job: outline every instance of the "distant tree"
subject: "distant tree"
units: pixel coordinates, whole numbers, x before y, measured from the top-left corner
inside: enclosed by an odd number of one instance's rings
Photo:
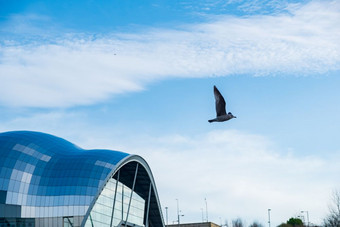
[[[254,222],[248,227],[265,227],[263,225],[255,221],[256,222]]]
[[[303,221],[301,219],[297,218],[291,218],[287,221],[287,225],[288,224],[294,227],[303,226]]]
[[[232,220],[232,227],[244,227],[244,225],[241,219],[239,218]]]
[[[333,192],[332,199],[332,203],[329,208],[329,214],[324,220],[324,226],[327,227],[340,227],[340,191],[337,190]]]
[[[225,223],[221,226],[225,227],[229,227],[228,220],[225,220]]]
[[[279,227],[293,227],[291,225],[286,223],[283,223],[278,226]]]

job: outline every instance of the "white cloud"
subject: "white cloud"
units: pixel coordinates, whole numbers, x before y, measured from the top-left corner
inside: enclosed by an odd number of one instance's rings
[[[151,81],[175,77],[193,77],[224,76],[234,74],[269,75],[276,74],[289,74],[306,75],[327,72],[340,69],[340,43],[340,30],[337,22],[340,20],[340,3],[336,1],[325,1],[321,2],[313,2],[297,7],[291,7],[289,13],[283,14],[250,16],[241,18],[230,16],[216,17],[209,23],[184,26],[176,30],[159,29],[149,30],[136,34],[114,34],[95,40],[74,37],[69,39],[58,41],[54,44],[20,45],[1,45],[0,72],[1,77],[0,92],[0,104],[4,105],[36,107],[65,107],[91,104],[105,100],[114,95],[125,92],[138,91],[142,89]]]
[[[69,111],[68,112],[62,111],[48,111],[44,112],[42,111],[39,113],[26,113],[19,117],[14,117],[7,120],[1,119],[0,128],[0,132],[9,131],[20,131],[24,130],[33,131],[39,131],[57,136],[61,136],[65,139],[72,140],[70,141],[77,139],[76,135],[79,133],[81,134],[83,130],[92,128],[87,124],[86,115],[82,113]],[[73,129],[80,129],[78,132]]]
[[[199,135],[185,135],[135,136],[131,138],[118,138],[113,143],[111,137],[105,141],[100,135],[100,145],[105,144],[109,147],[140,155],[145,158],[150,165],[154,174],[163,207],[169,206],[169,222],[176,220],[176,199],[180,200],[180,208],[185,215],[182,219],[184,222],[201,221],[201,208],[205,209],[204,198],[207,198],[210,220],[219,223],[221,218],[231,220],[241,216],[248,224],[256,220],[265,224],[267,220],[267,209],[272,208],[272,225],[276,226],[294,216],[301,215],[300,210],[309,210],[311,223],[321,224],[327,212],[331,194],[333,189],[339,187],[337,183],[339,168],[339,157],[329,158],[314,156],[299,157],[293,154],[283,155],[273,142],[262,136],[231,130],[218,130]],[[81,140],[83,145],[94,148],[98,146],[96,139],[91,136],[91,141]]]

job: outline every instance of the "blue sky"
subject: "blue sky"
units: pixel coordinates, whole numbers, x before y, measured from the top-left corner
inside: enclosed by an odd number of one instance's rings
[[[340,18],[340,4],[336,1],[247,1],[243,0],[195,1],[88,1],[24,1],[16,2],[0,0],[0,130],[37,130],[60,136],[86,149],[105,148],[139,154],[147,160],[154,172],[162,205],[169,207],[169,222],[176,220],[176,197],[180,202],[180,207],[184,214],[183,222],[202,221],[201,208],[205,208],[204,197],[208,200],[209,220],[219,223],[241,217],[249,224],[254,221],[267,223],[267,209],[272,208],[272,223],[277,225],[293,216],[301,215],[300,210],[309,210],[311,222],[320,224],[327,213],[332,191],[340,187],[338,180],[339,164],[340,94],[340,29],[338,25]],[[227,100],[227,108],[238,118],[221,124],[210,124],[206,121],[215,116],[213,89],[215,84]]]

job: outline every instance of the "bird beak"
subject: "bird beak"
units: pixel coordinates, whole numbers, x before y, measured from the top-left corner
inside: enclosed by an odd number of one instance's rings
[[[237,118],[235,115],[234,118]]]

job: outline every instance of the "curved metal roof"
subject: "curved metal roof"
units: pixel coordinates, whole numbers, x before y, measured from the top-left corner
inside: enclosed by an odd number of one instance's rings
[[[146,199],[148,192],[148,188],[151,182],[153,189],[150,204],[150,214],[154,219],[155,226],[163,226],[163,222],[158,198],[154,181],[150,169],[145,161],[141,157],[117,151],[109,150],[85,150],[61,138],[40,132],[24,131],[14,131],[10,132],[0,133],[0,205],[3,204],[23,207],[17,215],[23,217],[28,216],[32,217],[32,212],[25,211],[25,207],[30,211],[33,207],[37,208],[34,216],[41,217],[51,217],[51,213],[63,216],[65,211],[69,213],[66,215],[84,215],[89,213],[98,196],[108,180],[116,174],[119,168],[124,176],[119,180],[128,186],[131,184],[130,177],[130,173],[135,164],[139,163],[142,167],[137,181],[136,192]],[[46,209],[37,209],[46,207],[53,208],[61,208],[51,211],[46,211]],[[66,210],[63,208],[72,206],[75,208]],[[4,215],[6,218],[6,211]]]
[[[137,179],[136,179],[134,191],[144,199],[148,201],[150,185],[152,189],[150,193],[149,217],[148,215],[149,223],[148,227],[158,227],[165,226],[162,213],[158,195],[156,187],[155,182],[150,169],[146,161],[142,157],[135,155],[131,155],[126,158],[120,161],[108,176],[106,182],[112,177],[117,180],[117,175],[121,175],[118,180],[130,188],[132,188],[134,175],[135,175],[136,168],[137,164],[139,167],[137,173]],[[105,188],[105,183],[98,192],[96,199],[94,199],[90,207],[87,212],[83,221],[83,225],[84,225],[95,203],[101,192]]]

